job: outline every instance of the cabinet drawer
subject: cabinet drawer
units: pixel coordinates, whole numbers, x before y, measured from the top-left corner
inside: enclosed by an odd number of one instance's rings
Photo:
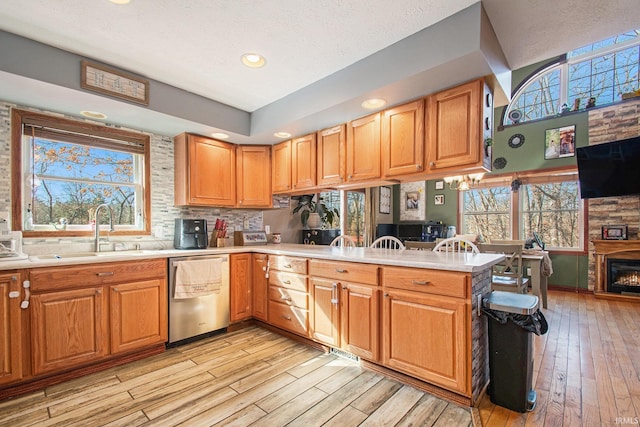
[[[295,274],[276,271],[272,271],[269,275],[269,284],[299,291],[307,293],[308,291],[307,277],[301,275]]]
[[[308,325],[308,314],[307,310],[302,309],[277,302],[269,301],[269,322],[273,325],[307,337]]]
[[[388,287],[435,294],[463,298],[468,298],[470,294],[470,279],[469,275],[465,273],[436,270],[409,268],[385,267],[382,270],[382,286]]]
[[[308,309],[308,295],[306,292],[302,292],[281,287],[277,286],[269,286],[269,298],[270,300],[282,303],[304,309]]]
[[[302,258],[292,257],[286,256],[277,255],[269,257],[270,265],[270,269],[295,273],[302,274],[307,274],[307,258]]]
[[[166,277],[167,271],[167,259],[149,259],[147,260],[131,261],[112,263],[101,263],[72,266],[66,266],[31,269],[30,274],[31,288],[33,292],[83,287],[134,281]]]
[[[337,280],[376,285],[378,282],[378,265],[356,263],[338,262],[319,260],[309,260],[309,274],[313,277],[323,277]]]

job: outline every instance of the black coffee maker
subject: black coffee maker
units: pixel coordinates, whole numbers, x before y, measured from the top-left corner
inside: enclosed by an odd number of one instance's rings
[[[174,249],[205,249],[208,245],[207,224],[205,219],[185,219],[175,218],[174,243]]]

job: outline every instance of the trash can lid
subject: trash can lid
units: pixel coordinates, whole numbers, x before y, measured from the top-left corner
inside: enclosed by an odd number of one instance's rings
[[[483,297],[483,307],[493,310],[498,310],[510,313],[525,315],[533,314],[538,309],[538,297],[534,295],[523,294],[501,291],[493,291]]]

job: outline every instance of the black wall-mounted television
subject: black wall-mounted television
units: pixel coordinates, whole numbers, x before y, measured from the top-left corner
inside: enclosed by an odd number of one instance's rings
[[[582,199],[640,194],[640,137],[633,138],[583,147],[578,147],[576,151],[581,197]]]

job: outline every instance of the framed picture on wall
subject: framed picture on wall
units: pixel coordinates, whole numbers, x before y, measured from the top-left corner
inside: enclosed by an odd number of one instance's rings
[[[575,155],[575,125],[566,126],[552,129],[547,129],[545,132],[545,160],[567,157],[571,157]]]
[[[435,189],[438,190],[443,190],[444,188],[444,181],[442,180],[437,180],[439,181],[435,181]]]
[[[401,183],[400,194],[400,221],[422,221],[425,219],[426,201],[425,181],[419,181],[421,182]]]
[[[386,214],[391,214],[391,187],[381,186],[379,189],[380,193],[379,194],[379,213]]]
[[[444,194],[439,194],[434,196],[434,204],[437,205],[444,205],[444,202],[445,198]]]

